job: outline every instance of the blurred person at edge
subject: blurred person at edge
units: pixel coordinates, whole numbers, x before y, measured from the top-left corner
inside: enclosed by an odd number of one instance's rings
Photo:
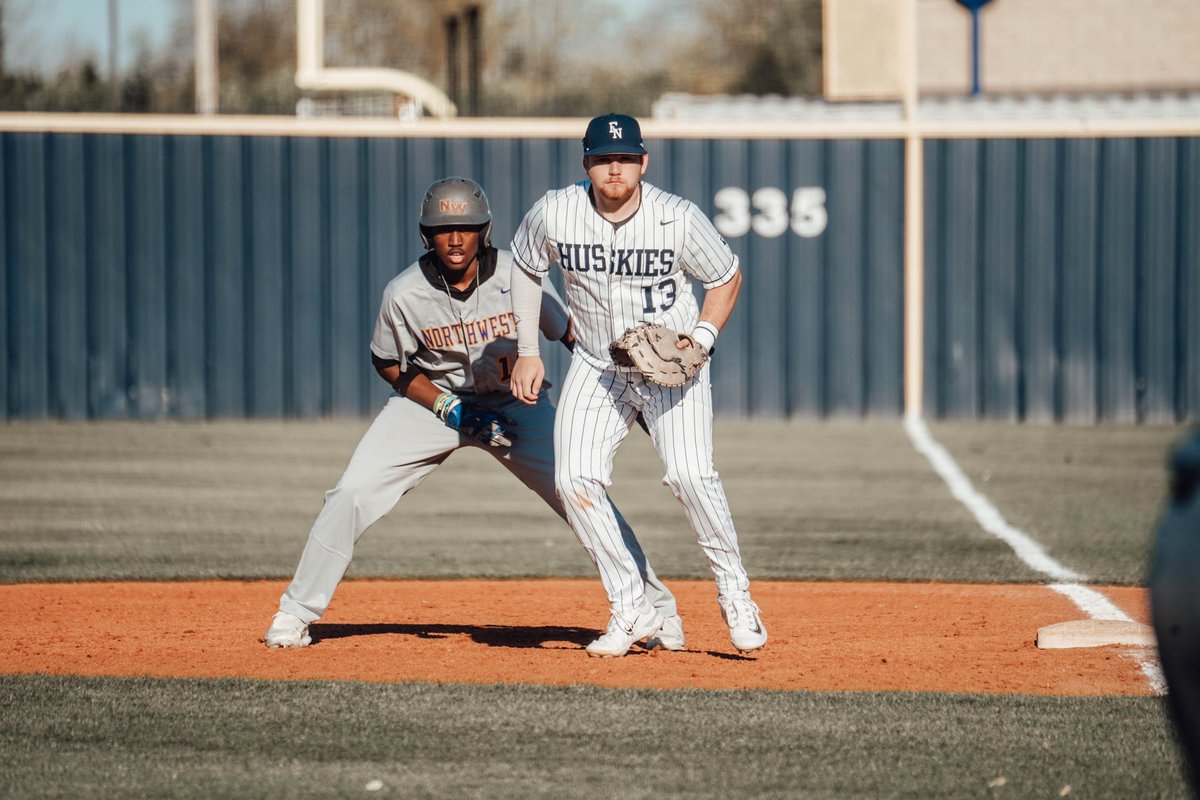
[[[1170,496],[1158,526],[1149,584],[1152,616],[1162,666],[1168,687],[1167,702],[1186,760],[1188,776],[1194,796],[1200,798],[1200,429],[1176,446],[1170,460],[1171,474]]]

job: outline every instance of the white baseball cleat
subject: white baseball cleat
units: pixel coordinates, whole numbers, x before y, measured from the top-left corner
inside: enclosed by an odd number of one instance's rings
[[[284,611],[278,611],[274,616],[272,622],[265,635],[264,640],[267,648],[298,648],[308,646],[311,642],[308,624],[296,616]]]
[[[718,601],[724,618],[730,629],[731,642],[739,652],[748,653],[763,648],[767,640],[767,631],[761,620],[761,611],[746,592],[740,592],[731,595],[718,597]]]
[[[677,614],[665,618],[662,628],[659,632],[647,640],[646,645],[648,649],[660,648],[670,651],[683,651],[685,647],[685,639],[682,618]]]
[[[628,616],[614,610],[610,619],[606,633],[587,645],[586,652],[590,657],[619,657],[625,655],[633,644],[638,641],[654,635],[663,627],[664,621],[660,613],[651,607],[647,607]]]

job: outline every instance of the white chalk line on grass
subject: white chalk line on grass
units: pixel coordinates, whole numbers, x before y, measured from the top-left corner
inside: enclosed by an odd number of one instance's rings
[[[1092,619],[1132,622],[1131,618],[1099,592],[1085,585],[1088,580],[1086,576],[1066,567],[1048,554],[1041,545],[1025,533],[1007,522],[997,508],[975,487],[950,454],[932,437],[922,419],[915,415],[905,415],[905,429],[914,448],[925,456],[956,498],[971,512],[982,528],[1010,546],[1018,557],[1030,568],[1057,582],[1048,584],[1048,588],[1066,597]],[[1148,652],[1134,651],[1133,657],[1154,692],[1162,695],[1166,690],[1165,679],[1155,658]]]

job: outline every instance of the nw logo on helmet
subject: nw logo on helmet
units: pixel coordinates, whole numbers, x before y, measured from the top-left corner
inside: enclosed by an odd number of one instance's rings
[[[623,138],[623,130],[616,121],[609,121],[609,132],[614,140]]]
[[[442,199],[439,202],[439,208],[440,212],[450,214],[465,214],[467,211],[467,203],[464,201],[457,201]]]

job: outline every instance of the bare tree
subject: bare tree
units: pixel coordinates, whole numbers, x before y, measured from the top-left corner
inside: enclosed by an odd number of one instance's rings
[[[498,115],[588,115],[613,110],[645,115],[662,92],[675,91],[697,94],[738,93],[797,95],[820,94],[822,81],[821,0],[650,0],[630,14],[609,1],[583,0],[572,3],[567,14],[560,4],[539,0],[497,0],[491,4],[488,32],[490,48],[484,113]]]
[[[821,0],[697,0],[695,10],[699,27],[695,38],[680,49],[672,71],[673,85],[691,86],[694,93],[734,93],[800,95],[820,94],[822,85],[822,33]]]
[[[436,0],[409,0],[403,3],[392,0],[339,0],[325,3],[326,19],[325,55],[328,66],[365,67],[383,67],[409,71],[434,81],[443,67],[444,43],[440,33],[442,26]]]
[[[645,115],[663,92],[808,95],[821,92],[821,0],[647,0],[638,8],[608,0],[478,0],[482,23],[480,114],[500,116],[585,116],[612,111]],[[121,110],[187,113],[195,108],[193,0],[174,0],[177,9],[169,43],[154,49],[143,43],[133,65],[115,88],[97,68],[95,58],[81,59],[52,80],[36,74],[0,74],[0,108],[39,110],[101,110],[114,88],[119,91]],[[407,70],[447,90],[450,86],[445,29],[447,15],[461,11],[468,0],[326,0],[325,55],[329,66],[373,66]],[[296,0],[219,0],[217,25],[221,112],[293,115],[300,93],[296,86]],[[8,57],[3,42],[15,47],[11,32],[35,0],[0,0],[0,57]]]
[[[540,0],[498,0],[490,5],[484,28],[487,39],[483,113],[495,115],[590,115],[612,110],[644,114],[666,84],[662,66],[663,36],[654,44],[640,15],[631,16],[610,0],[577,0],[569,5]]]

